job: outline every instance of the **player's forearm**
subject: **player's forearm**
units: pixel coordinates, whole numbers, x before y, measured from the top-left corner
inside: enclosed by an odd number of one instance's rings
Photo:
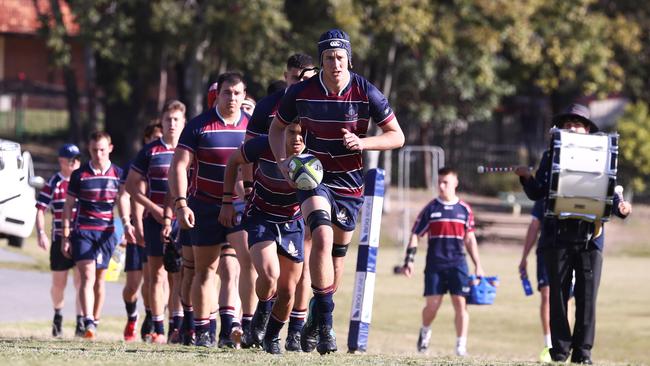
[[[72,213],[76,198],[70,195],[67,195],[64,204],[62,215],[62,233],[63,237],[67,237],[70,235],[71,221]]]
[[[476,268],[481,267],[479,255],[478,250],[478,246],[476,238],[473,233],[468,233],[465,238],[464,242],[465,242],[466,249]]]
[[[35,224],[37,232],[40,236],[43,232],[44,234],[45,224],[45,219],[44,210],[40,209],[37,209],[35,221]]]
[[[224,183],[224,187],[223,189],[224,193],[230,193],[231,197],[234,193],[235,186],[235,182],[238,174],[238,169],[240,166],[237,161],[236,156],[240,154],[239,152],[235,152],[229,159],[225,170]]]
[[[286,153],[284,137],[284,130],[286,127],[283,123],[279,121],[275,116],[269,130],[269,143],[274,156],[277,162],[280,162],[286,159]]]
[[[363,144],[363,150],[390,150],[398,148],[404,145],[404,136],[401,130],[395,131],[387,131],[378,136],[371,136],[361,139]]]
[[[124,186],[120,186],[118,194],[118,210],[120,217],[123,221],[130,222],[131,217],[130,202],[130,196],[126,190]]]
[[[418,235],[414,233],[412,233],[410,237],[409,242],[407,246],[409,248],[413,248],[418,246]]]
[[[522,256],[523,258],[527,258],[529,254],[537,239],[538,233],[540,226],[539,220],[533,219],[529,225],[527,230]]]
[[[180,197],[185,197],[187,193],[187,171],[189,163],[180,156],[185,153],[178,148],[177,147],[168,175],[168,188],[172,198],[174,200]]]

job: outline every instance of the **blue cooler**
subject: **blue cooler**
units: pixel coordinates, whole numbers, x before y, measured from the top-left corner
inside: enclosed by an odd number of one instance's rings
[[[467,300],[467,304],[478,305],[489,305],[493,304],[496,296],[496,289],[498,282],[498,276],[486,277],[479,277],[479,283],[475,285],[473,284],[476,279],[476,277],[472,275],[470,278],[471,283],[470,288],[470,293]]]

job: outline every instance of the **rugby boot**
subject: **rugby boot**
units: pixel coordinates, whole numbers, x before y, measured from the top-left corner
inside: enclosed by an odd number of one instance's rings
[[[254,345],[260,346],[264,338],[266,332],[266,328],[272,311],[261,311],[257,310],[254,314],[252,319],[251,326],[251,338]]]
[[[131,321],[127,321],[127,325],[126,323],[123,333],[125,343],[126,342],[132,342],[136,340],[136,332],[137,322],[138,321],[135,320]]]
[[[251,328],[249,327],[243,329],[243,333],[241,339],[241,346],[243,349],[247,349],[256,346],[253,341],[252,339]]]
[[[270,339],[266,337],[263,340],[262,347],[264,351],[270,354],[278,355],[282,354],[281,348],[280,345],[280,338],[278,337],[271,339]]]
[[[337,348],[335,335],[331,325],[324,325],[319,326],[319,338],[316,349],[317,349],[318,353],[322,355],[337,351]]]
[[[95,340],[97,331],[96,327],[94,324],[90,324],[86,326],[84,336],[83,338],[87,340]]]
[[[209,333],[209,331],[202,331],[196,335],[195,345],[198,347],[203,347],[210,348],[214,347],[214,344]]]
[[[193,329],[189,329],[182,334],[182,344],[186,346],[194,345],[195,343],[195,334]]]
[[[75,329],[75,337],[83,338],[85,334],[85,327],[83,321],[78,318],[77,321],[77,323]]]
[[[285,347],[286,350],[292,352],[299,352],[303,349],[301,349],[300,339],[301,339],[299,331],[289,331],[286,338]]]
[[[173,329],[175,330],[171,331],[168,337],[168,343],[171,344],[181,344],[182,342],[180,331],[177,329]]]
[[[60,315],[55,315],[53,319],[52,326],[52,335],[53,337],[58,338],[62,336],[62,316]]]
[[[153,330],[153,324],[150,313],[146,314],[146,315],[141,327],[140,332],[141,338],[143,342],[149,343],[151,342]]]
[[[163,334],[156,333],[152,333],[152,336],[151,343],[156,344],[165,344],[167,343],[167,339],[165,335]]]
[[[235,349],[235,343],[229,338],[219,338],[217,346],[221,349],[226,348]]]
[[[240,349],[241,347],[243,332],[241,326],[234,326],[232,329],[230,336],[230,340],[231,340],[233,344],[235,349]]]
[[[315,299],[312,297],[309,304],[308,311],[308,315],[306,320],[300,333],[300,342],[301,348],[303,352],[311,352],[315,349],[317,345],[319,340],[318,321],[316,312],[315,307]]]

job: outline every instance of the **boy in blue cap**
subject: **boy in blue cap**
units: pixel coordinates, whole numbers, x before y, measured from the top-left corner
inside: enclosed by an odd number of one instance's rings
[[[50,292],[54,309],[54,316],[52,326],[52,336],[59,338],[62,334],[62,309],[64,305],[64,293],[68,276],[68,270],[74,267],[74,263],[71,259],[64,257],[61,251],[62,231],[61,222],[64,204],[70,176],[80,165],[80,150],[75,144],[65,144],[58,150],[58,157],[59,171],[50,178],[40,192],[37,199],[36,225],[38,244],[43,250],[50,250],[50,269],[52,273],[52,284]],[[76,303],[77,324],[76,331],[77,336],[83,336],[83,321],[79,302],[77,298]],[[45,229],[45,212],[48,208],[52,215],[51,236],[52,240],[50,246],[50,240]],[[74,284],[78,291],[80,281],[79,271],[73,270]]]

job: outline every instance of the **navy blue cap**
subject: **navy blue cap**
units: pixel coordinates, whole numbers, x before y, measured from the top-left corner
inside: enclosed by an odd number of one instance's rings
[[[337,29],[332,29],[327,31],[321,35],[318,44],[318,52],[321,65],[322,65],[322,53],[327,50],[332,49],[344,49],[347,53],[349,64],[351,66],[352,55],[350,39],[347,33],[341,30]]]
[[[589,127],[589,133],[594,133],[599,131],[598,127],[590,118],[590,112],[589,108],[583,105],[579,104],[572,104],[562,113],[557,115],[553,118],[553,122],[556,127],[561,128],[563,124],[569,120],[578,120],[584,123]]]
[[[58,152],[58,157],[70,159],[78,157],[81,155],[79,148],[76,145],[69,143],[60,147],[59,151]]]

